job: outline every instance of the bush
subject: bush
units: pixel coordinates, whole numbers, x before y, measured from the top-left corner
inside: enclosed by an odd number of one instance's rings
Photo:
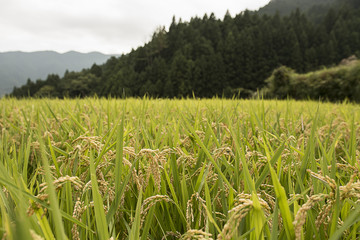
[[[270,97],[274,98],[283,99],[288,96],[295,99],[306,99],[308,98],[318,100],[341,101],[347,99],[358,102],[360,101],[360,61],[355,60],[350,64],[342,65],[305,74],[298,74],[288,67],[283,66],[274,70],[271,76],[266,80],[267,86],[261,90],[262,94],[266,97]]]
[[[282,99],[286,98],[289,94],[291,78],[294,73],[294,70],[285,66],[281,66],[273,71],[272,75],[265,81],[268,85],[268,91],[266,91],[270,96],[271,97],[275,97],[281,99]]]

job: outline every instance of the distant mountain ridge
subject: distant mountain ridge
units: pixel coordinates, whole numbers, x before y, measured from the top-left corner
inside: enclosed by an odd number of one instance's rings
[[[335,2],[338,0],[271,0],[268,4],[261,8],[257,11],[261,14],[265,14],[272,15],[276,13],[277,12],[281,15],[288,15],[297,8],[303,12],[306,12],[310,10],[315,7],[318,8],[326,8],[330,6]]]
[[[98,64],[104,64],[112,55],[103,54],[99,52],[81,53],[75,51],[71,51],[64,53],[60,53],[53,51],[46,51],[28,52],[14,51],[12,52],[0,52],[0,96],[1,96],[12,91],[14,86],[20,86],[26,83],[29,78],[33,81],[46,78],[48,74],[57,74],[62,76],[66,70],[71,71],[79,71],[90,66],[95,63]]]

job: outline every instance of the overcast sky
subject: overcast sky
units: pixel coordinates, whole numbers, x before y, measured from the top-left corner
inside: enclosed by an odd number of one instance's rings
[[[117,54],[126,53],[150,40],[152,34],[157,27],[164,26],[168,29],[174,14],[177,20],[181,17],[183,21],[188,21],[192,17],[197,16],[201,17],[206,13],[214,12],[216,17],[222,19],[228,9],[233,17],[245,9],[255,10],[267,4],[270,0],[159,0],[0,0],[0,52],[11,51],[25,51],[54,50],[60,52],[64,52],[72,50],[83,52],[100,51],[98,52]]]

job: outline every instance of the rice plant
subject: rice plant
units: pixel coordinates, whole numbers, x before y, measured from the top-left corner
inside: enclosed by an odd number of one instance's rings
[[[348,103],[336,104],[313,102],[211,99],[207,100],[185,99],[180,100],[130,99],[124,100],[90,98],[86,99],[63,100],[33,99],[28,100],[0,99],[1,146],[0,151],[0,236],[5,239],[243,239],[358,239],[360,235],[360,157],[360,106]]]

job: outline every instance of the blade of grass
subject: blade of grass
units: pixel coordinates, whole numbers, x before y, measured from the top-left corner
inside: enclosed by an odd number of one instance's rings
[[[205,181],[205,191],[206,209],[207,215],[209,219],[209,220],[215,227],[218,233],[221,233],[221,230],[217,224],[214,218],[213,213],[212,207],[212,203],[210,195],[210,191],[207,183]]]
[[[56,194],[52,179],[51,172],[45,151],[45,146],[43,142],[39,131],[38,134],[38,138],[40,145],[40,152],[43,165],[45,174],[45,177],[47,185],[47,192],[49,196],[50,205],[52,209],[52,212],[53,220],[55,224],[55,235],[57,239],[68,239],[65,233],[65,232],[60,211],[59,207],[59,203]]]
[[[144,227],[142,233],[141,240],[147,240],[148,238],[149,231],[151,226],[154,215],[155,210],[155,206],[152,206],[147,214],[147,218],[146,216]]]
[[[23,177],[23,179],[26,183],[28,180],[28,166],[30,154],[30,150],[32,138],[32,134],[30,134],[28,138],[27,144],[26,144],[24,156],[23,169],[22,173]]]
[[[122,196],[124,193],[126,186],[129,182],[132,175],[131,173],[135,167],[138,160],[137,158],[133,163],[129,170],[129,171],[123,182],[123,184],[121,184],[120,188],[116,189],[115,195],[119,196],[112,202],[106,218],[109,223],[117,211],[116,210],[119,206],[120,205]],[[117,192],[119,193],[116,193]]]
[[[19,189],[18,186],[14,185],[12,182],[8,181],[8,179],[12,179],[8,176],[7,175],[8,178],[7,179],[0,177],[0,183],[15,191],[19,191],[23,196],[25,198],[35,202],[39,204],[44,208],[49,209],[47,210],[52,211],[52,209],[51,205],[49,205],[40,200],[39,199],[28,192],[22,189]],[[63,218],[68,220],[89,231],[92,233],[94,233],[93,231],[84,224],[68,214],[60,210],[60,213]],[[2,170],[3,166],[0,162],[0,171]]]
[[[278,200],[280,212],[282,217],[287,237],[287,239],[295,239],[295,233],[293,224],[293,220],[287,200],[285,189],[283,187],[280,183],[278,179],[277,175],[275,171],[270,164],[270,162],[268,162],[269,167],[273,184],[274,186],[275,193]]]
[[[250,217],[251,219],[250,228],[254,228],[254,230],[251,234],[250,232],[250,238],[251,240],[255,240],[264,239],[263,231],[263,227],[265,223],[265,218],[264,213],[261,207],[258,197],[254,191],[253,190],[251,197],[253,203],[253,207],[250,213],[251,214]]]
[[[329,240],[336,240],[341,238],[346,229],[350,228],[351,226],[360,221],[360,207],[358,206],[356,206],[354,210],[350,213],[348,217],[344,222],[342,226],[336,230]]]
[[[93,197],[95,214],[96,226],[98,231],[97,233],[99,237],[99,239],[103,240],[107,240],[109,239],[109,235],[107,222],[105,216],[103,201],[100,195],[97,181],[96,172],[95,168],[94,163],[93,151],[91,149],[90,154],[90,172],[92,189],[92,193]]]
[[[138,199],[136,207],[135,217],[133,223],[131,227],[129,238],[129,240],[139,240],[140,236],[140,223],[141,217],[140,219],[142,200],[142,191],[141,189],[138,195]]]
[[[334,210],[332,214],[331,221],[330,229],[330,233],[329,235],[330,237],[334,235],[335,232],[338,225],[338,221],[340,213],[341,206],[340,197],[340,193],[339,186],[337,186],[336,191],[336,201],[333,208]]]
[[[4,225],[3,226],[7,236],[9,239],[13,239],[13,232],[12,230],[10,217],[8,211],[9,213],[9,207],[7,203],[7,199],[6,199],[3,191],[0,191],[0,199],[1,197],[0,205],[1,215],[1,219]]]
[[[198,143],[200,147],[204,152],[208,158],[215,168],[216,171],[223,180],[228,187],[233,189],[234,192],[237,192],[232,186],[228,180],[225,176],[220,168],[202,141],[198,135],[185,118],[183,116],[183,118],[185,125],[190,132],[192,133],[195,138],[196,142]]]
[[[245,177],[245,181],[247,188],[251,194],[251,192],[256,192],[256,190],[254,180],[253,180],[249,171],[248,164],[245,156],[243,143],[241,141],[241,146],[240,146],[238,141],[237,140],[238,138],[231,128],[231,133],[233,140],[233,141],[235,144],[236,154],[235,158],[240,158],[242,164],[244,177]]]
[[[255,189],[258,189],[259,187],[263,182],[268,175],[269,173],[269,165],[265,165],[265,166],[261,174],[257,180],[255,184]],[[281,155],[284,150],[285,146],[285,144],[282,144],[276,151],[272,158],[271,157],[270,164],[271,166],[275,164],[278,159],[279,159]]]
[[[60,176],[61,176],[59,167],[57,161],[53,148],[51,142],[49,135],[48,137],[48,143],[51,155],[51,158],[55,167],[56,171],[59,177]]]
[[[319,106],[318,106],[314,117],[313,118],[313,122],[310,135],[308,141],[307,139],[307,144],[304,155],[301,161],[300,172],[300,174],[301,182],[303,182],[305,177],[306,171],[308,167],[308,164],[312,162],[310,161],[315,158],[315,140],[315,135],[317,128],[318,121],[319,115]],[[300,186],[299,185],[300,183],[298,183],[296,188],[296,192],[300,192],[299,191]]]
[[[277,240],[279,236],[278,235],[278,223],[279,225],[278,216],[278,201],[276,198],[275,205],[273,213],[272,224],[271,235],[270,239],[273,240]]]
[[[350,153],[350,164],[353,166],[355,166],[356,158],[356,152],[358,144],[357,145],[356,135],[356,131],[354,115],[353,115],[351,123],[350,136],[350,141],[349,145]]]
[[[70,111],[66,110],[65,110],[70,116],[73,121],[77,127],[81,130],[82,133],[86,133],[87,131],[79,122],[71,113]]]
[[[123,161],[123,143],[124,123],[124,112],[123,114],[121,123],[117,128],[117,138],[116,149],[115,168],[115,190],[118,195],[115,195],[115,198],[118,198],[119,192],[117,191],[116,190],[119,189],[120,189]]]

